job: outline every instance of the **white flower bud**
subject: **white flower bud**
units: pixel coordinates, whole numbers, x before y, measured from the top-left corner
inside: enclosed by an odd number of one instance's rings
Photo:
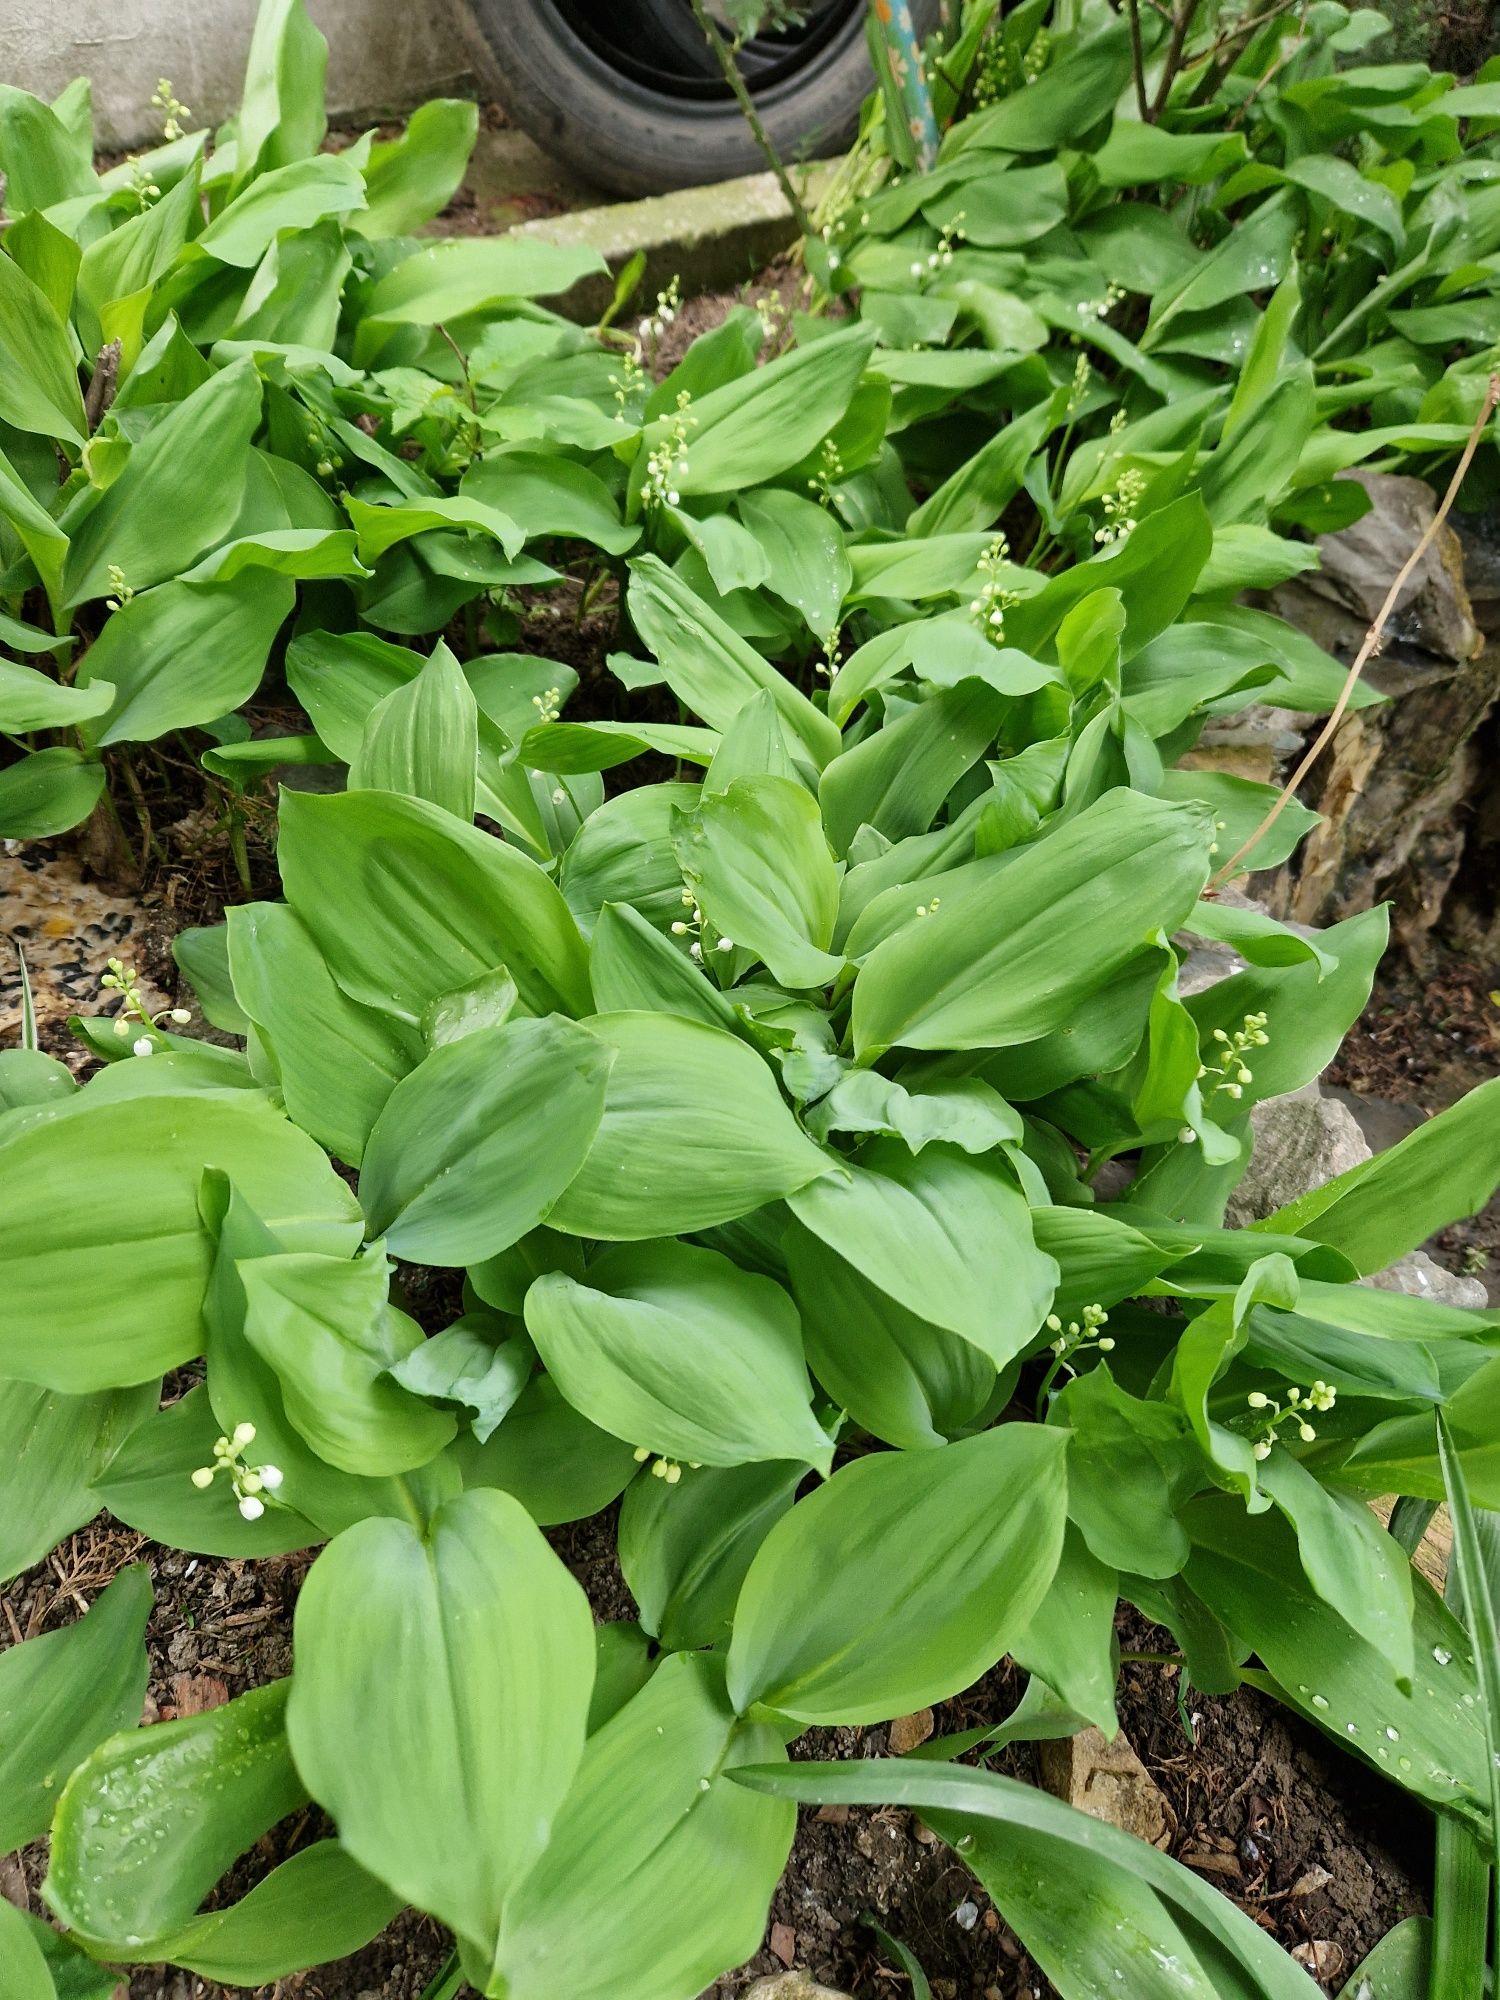
[[[261,1518],[265,1511],[264,1504],[259,1498],[252,1494],[248,1494],[239,1500],[238,1511],[243,1519],[252,1522]]]
[[[1267,1408],[1269,1399],[1263,1392],[1250,1392],[1247,1398],[1248,1407],[1257,1410]]]
[[[128,1019],[123,1015],[116,1018],[113,1024],[113,1031],[116,1036],[123,1038],[129,1033],[130,1025]]]
[[[637,1464],[643,1464],[651,1455],[649,1447],[641,1446],[636,1449],[633,1455],[634,1459]]]
[[[720,939],[716,947],[719,952],[724,953],[730,952],[735,948],[732,940],[726,937]]]
[[[190,1010],[184,1007],[176,1007],[171,1010],[169,1017],[174,1024],[185,1025],[191,1021],[191,1015]]]
[[[1316,1437],[1316,1431],[1312,1425],[1305,1422],[1299,1426],[1299,1438],[1306,1443],[1312,1443]]]
[[[154,1051],[154,1045],[148,1036],[140,1036],[132,1045],[132,1051],[135,1056],[140,1057],[150,1056]]]
[[[1253,1446],[1253,1456],[1258,1461],[1263,1461],[1269,1457],[1271,1452],[1271,1445],[1269,1441],[1261,1440]]]
[[[265,1490],[274,1492],[282,1486],[284,1476],[281,1469],[273,1464],[265,1464],[259,1468],[259,1477]]]
[[[253,1423],[246,1421],[237,1425],[232,1434],[232,1443],[237,1448],[242,1448],[255,1440],[256,1428]]]
[[[199,1490],[205,1490],[212,1485],[214,1477],[214,1469],[210,1467],[201,1467],[194,1470],[190,1475],[193,1486]]]

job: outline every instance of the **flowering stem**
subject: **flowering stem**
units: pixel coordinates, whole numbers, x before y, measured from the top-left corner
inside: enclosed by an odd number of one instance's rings
[[[764,127],[731,50],[701,0],[688,0],[693,16],[705,38],[768,164],[778,181],[802,236],[807,237],[816,233],[812,219]]]

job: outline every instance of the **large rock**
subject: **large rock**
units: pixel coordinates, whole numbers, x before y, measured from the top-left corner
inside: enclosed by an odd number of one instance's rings
[[[1324,1096],[1315,1082],[1294,1093],[1259,1103],[1251,1113],[1253,1148],[1250,1164],[1227,1204],[1225,1220],[1230,1227],[1243,1227],[1265,1218],[1312,1189],[1373,1157],[1357,1120],[1341,1102]]]
[[[787,1972],[758,1979],[742,1994],[742,2000],[850,2000],[841,1990],[827,1988],[813,1980],[810,1974],[800,1970],[792,1970]]]
[[[1489,1304],[1487,1287],[1482,1279],[1453,1273],[1440,1265],[1422,1249],[1406,1254],[1387,1269],[1363,1281],[1374,1287],[1459,1307],[1484,1308]]]

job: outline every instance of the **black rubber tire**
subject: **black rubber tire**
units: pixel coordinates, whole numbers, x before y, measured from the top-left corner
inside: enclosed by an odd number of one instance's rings
[[[764,171],[766,161],[731,95],[689,97],[621,72],[571,25],[559,0],[467,0],[471,21],[494,65],[493,83],[509,115],[547,151],[569,162],[586,181],[625,194],[646,194]],[[757,110],[779,154],[787,162],[827,157],[847,147],[854,135],[862,101],[873,87],[861,6],[851,6],[847,17],[804,65],[754,91]],[[913,13],[924,34],[936,19],[940,0],[914,0]]]

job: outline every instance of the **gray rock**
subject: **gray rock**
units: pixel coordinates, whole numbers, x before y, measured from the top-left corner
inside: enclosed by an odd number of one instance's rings
[[[830,1989],[816,1982],[805,1971],[795,1970],[758,1979],[743,1993],[742,2000],[850,2000],[840,1989]]]
[[[1258,1104],[1251,1113],[1253,1148],[1249,1168],[1228,1201],[1225,1219],[1228,1225],[1239,1228],[1265,1218],[1290,1202],[1373,1156],[1357,1121],[1344,1104],[1324,1096],[1315,1082],[1296,1092]]]
[[[1455,1274],[1437,1263],[1427,1252],[1419,1249],[1404,1256],[1386,1270],[1361,1281],[1369,1286],[1458,1307],[1483,1308],[1489,1304],[1487,1289],[1482,1279]]]

